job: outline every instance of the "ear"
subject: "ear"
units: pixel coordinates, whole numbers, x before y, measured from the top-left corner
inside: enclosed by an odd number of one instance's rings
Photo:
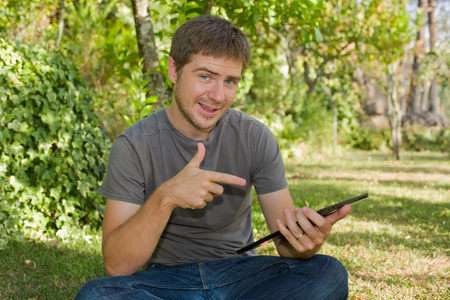
[[[169,57],[168,60],[168,75],[171,82],[175,84],[177,77],[177,72],[175,62],[172,57]]]

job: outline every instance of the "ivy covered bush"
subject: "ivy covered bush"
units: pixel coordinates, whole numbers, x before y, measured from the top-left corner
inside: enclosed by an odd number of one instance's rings
[[[67,230],[74,227],[97,227],[101,224],[102,199],[96,192],[105,172],[109,143],[99,127],[97,117],[93,110],[92,95],[78,71],[68,60],[54,52],[6,41],[0,39],[0,217],[0,249],[6,247],[9,240],[16,236],[24,235],[33,237],[54,236],[60,230]]]

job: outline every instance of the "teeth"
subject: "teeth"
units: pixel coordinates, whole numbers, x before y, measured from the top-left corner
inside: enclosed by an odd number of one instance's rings
[[[216,110],[217,109],[211,108],[210,108],[202,104],[200,104],[203,108],[207,110],[212,112]]]

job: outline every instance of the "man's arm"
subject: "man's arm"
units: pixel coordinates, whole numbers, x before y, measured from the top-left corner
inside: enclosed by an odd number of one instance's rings
[[[343,218],[350,212],[351,208],[348,204],[336,212],[324,218],[313,210],[307,207],[299,208],[295,208],[288,187],[276,192],[265,194],[257,195],[270,232],[274,232],[279,230],[284,237],[278,237],[274,239],[279,255],[283,257],[293,257],[303,259],[309,258],[316,254],[330,232],[332,225]],[[296,225],[298,221],[300,226]]]
[[[111,275],[129,275],[134,273],[148,261],[152,255],[174,208],[179,207],[183,208],[200,209],[215,198],[223,193],[223,187],[216,182],[244,186],[246,183],[244,179],[232,175],[210,171],[202,170],[199,167],[205,155],[205,147],[199,142],[197,153],[189,163],[176,176],[161,184],[142,206],[114,200],[108,199],[106,205],[105,215],[103,223],[103,240],[102,247],[104,262],[107,272]]]
[[[104,219],[103,224],[103,239],[102,248],[104,263],[107,271],[111,276],[122,275],[129,275],[135,272],[146,263],[151,256],[156,246],[160,236],[170,216],[172,209],[162,203],[162,201],[155,196],[149,198],[143,206],[125,202],[107,199]]]

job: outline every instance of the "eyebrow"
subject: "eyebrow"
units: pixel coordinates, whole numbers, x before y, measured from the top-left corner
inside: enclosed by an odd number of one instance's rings
[[[212,70],[205,67],[199,67],[193,70],[195,72],[201,71],[204,71],[216,76],[220,75],[220,74]],[[241,81],[242,79],[242,77],[240,76],[227,76],[226,79],[227,80]]]

